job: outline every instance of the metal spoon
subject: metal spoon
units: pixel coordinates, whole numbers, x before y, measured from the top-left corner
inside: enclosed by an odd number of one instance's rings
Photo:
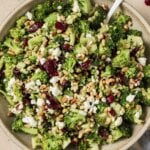
[[[109,11],[107,15],[106,22],[106,23],[110,23],[109,22],[112,16],[117,9],[123,1],[124,0],[115,0],[115,1],[113,5]]]

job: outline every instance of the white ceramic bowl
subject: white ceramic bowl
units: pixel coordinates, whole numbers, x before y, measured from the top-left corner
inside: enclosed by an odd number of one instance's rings
[[[0,96],[0,125],[3,129],[11,141],[16,144],[16,147],[20,147],[20,149],[24,150],[28,149],[32,149],[31,144],[31,137],[23,133],[15,133],[11,131],[11,125],[12,119],[8,118],[7,115],[8,110],[7,105],[7,103],[4,97]],[[134,126],[133,134],[131,138],[121,140],[113,144],[105,145],[102,148],[102,150],[123,150],[127,149],[135,143],[143,134],[147,129],[149,127],[150,121],[150,108],[146,107],[145,110],[145,121],[143,125],[138,125]],[[124,2],[122,5],[121,10],[122,8],[124,12],[129,15],[133,18],[134,27],[142,31],[143,33],[143,37],[146,47],[146,55],[148,59],[148,60],[150,64],[150,27],[147,23],[137,11],[132,7],[128,4]],[[44,1],[42,0],[26,0],[10,14],[1,25],[0,28],[0,40],[4,39],[3,38],[7,33],[7,32],[11,26],[12,27],[16,19],[32,8],[32,7],[38,3]],[[101,3],[107,3],[109,6],[110,4],[109,0],[101,0],[103,2]],[[100,0],[95,0],[98,3]]]

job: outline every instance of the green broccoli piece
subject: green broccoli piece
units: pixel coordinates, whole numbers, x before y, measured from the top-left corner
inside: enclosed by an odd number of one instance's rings
[[[25,23],[28,19],[27,16],[23,16],[21,17],[17,20],[16,25],[18,28],[22,28],[25,24]]]
[[[128,78],[134,78],[135,77],[137,73],[137,69],[136,66],[134,67],[128,68],[127,72],[125,72],[125,76]]]
[[[51,27],[56,23],[57,19],[57,13],[55,12],[53,13],[52,13],[47,17],[44,19],[44,22],[48,24],[49,27]]]
[[[106,17],[107,13],[106,9],[105,11],[101,6],[98,6],[95,11],[93,16],[89,18],[90,26],[91,29],[96,30],[100,28],[101,27],[101,23],[103,22]]]
[[[142,32],[135,29],[131,29],[128,31],[128,35],[141,36],[142,36]]]
[[[76,64],[76,60],[71,54],[66,60],[64,64],[63,63],[63,68],[70,73],[73,73],[74,72],[74,68]]]
[[[100,56],[104,55],[108,57],[110,57],[112,52],[111,53],[111,49],[105,44],[107,43],[100,43],[99,48],[99,54]]]
[[[32,75],[32,79],[35,80],[39,80],[44,84],[46,84],[48,81],[48,75],[45,71],[39,70],[41,71],[36,72],[33,74]]]
[[[89,22],[86,20],[80,20],[79,24],[80,23],[78,26],[79,26],[79,32],[84,33],[85,33],[89,32],[90,28]]]
[[[111,130],[111,133],[113,141],[116,141],[120,139],[121,138],[128,138],[132,135],[132,131],[130,127],[129,129],[129,126],[127,126],[123,125],[119,127]]]
[[[144,77],[146,78],[150,78],[150,64],[149,64],[145,66],[144,67],[143,71],[144,73]]]
[[[86,150],[90,147],[89,146],[88,142],[86,142],[82,140],[81,141],[78,146],[78,150]]]
[[[13,38],[18,38],[16,39],[23,37],[23,36],[25,33],[25,29],[21,29],[16,27],[17,28],[12,28],[10,31],[10,36]]]
[[[35,48],[37,45],[38,47],[42,44],[43,38],[41,35],[31,38],[28,42],[29,48],[31,50]]]
[[[142,91],[143,98],[141,99],[141,103],[146,105],[149,106],[150,106],[150,88],[147,89],[147,90],[143,88]]]
[[[52,6],[52,2],[49,0],[45,0],[47,1],[43,3],[36,6],[31,12],[33,15],[33,19],[36,21],[43,21],[43,19],[47,16],[48,16],[49,13],[53,11]]]
[[[106,66],[105,71],[101,73],[101,77],[104,78],[108,78],[112,76],[113,75],[113,71],[111,66]]]
[[[42,146],[43,150],[58,150],[65,149],[70,143],[70,142],[69,138],[68,138],[64,136],[59,135],[55,135],[51,133],[50,134],[44,135],[43,139],[42,140]]]
[[[85,116],[86,115],[83,115],[80,111],[75,109],[71,109],[68,113],[65,114],[64,121],[68,128],[71,129],[76,129],[77,125],[81,124],[79,123],[84,123],[86,121]]]
[[[41,147],[42,147],[42,141],[38,136],[34,136],[33,138],[32,136],[32,148],[35,149]]]
[[[6,62],[4,72],[6,78],[9,79],[13,76],[13,71],[15,67],[15,65],[13,64],[7,64]]]
[[[12,130],[15,131],[22,131],[28,134],[34,135],[38,135],[36,134],[38,133],[36,128],[29,128],[25,127],[22,121],[23,120],[18,117],[13,121],[12,126]]]
[[[131,21],[131,17],[127,15],[126,16],[123,12],[119,12],[113,19],[111,23],[113,24],[117,24],[124,25],[127,23],[129,22],[127,21]]]
[[[15,42],[10,38],[6,38],[4,42],[4,46],[6,46],[8,48],[10,48],[8,49],[12,51],[17,55],[23,52],[23,49],[18,45],[19,44]]]
[[[91,1],[92,0],[78,0],[79,5],[80,9],[81,10],[83,14],[89,14],[91,11],[93,7]]]
[[[54,42],[59,43],[57,44],[63,45],[65,41],[64,38],[65,37],[63,37],[59,35],[54,38]]]
[[[140,124],[143,123],[143,120],[141,120],[142,114],[142,109],[141,105],[135,105],[135,106],[128,109],[126,109],[125,116],[125,118],[126,120],[136,124]]]
[[[112,66],[115,68],[120,68],[125,67],[130,65],[130,52],[128,49],[126,50],[119,51],[121,52],[114,58],[112,62]]]

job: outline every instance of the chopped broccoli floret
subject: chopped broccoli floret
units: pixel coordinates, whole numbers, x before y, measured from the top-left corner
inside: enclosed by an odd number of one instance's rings
[[[25,29],[21,29],[16,27],[17,28],[13,28],[10,30],[10,34],[12,38],[21,38],[25,33]]]
[[[144,77],[146,78],[150,78],[150,64],[149,64],[145,66],[144,67],[144,71],[143,69],[144,73]]]
[[[146,89],[148,90],[142,89],[142,93],[143,97],[141,101],[141,103],[146,105],[150,106],[150,88]]]
[[[90,13],[92,9],[92,5],[91,0],[78,0],[79,5],[81,10],[83,14],[89,14]]]
[[[63,68],[69,72],[69,73],[73,73],[74,72],[74,68],[76,64],[76,59],[74,59],[74,58],[71,54],[70,57],[66,59],[65,63],[63,64]]]
[[[12,51],[17,55],[23,52],[23,49],[17,44],[19,43],[17,43],[11,39],[10,38],[6,38],[4,42],[4,46],[6,46],[8,48],[10,48],[8,49]]]
[[[37,21],[41,21],[52,11],[53,11],[52,7],[51,6],[51,1],[49,0],[45,0],[47,1],[42,4],[37,5],[32,11],[31,11],[33,15],[33,19]]]
[[[115,141],[116,141],[121,138],[129,138],[131,136],[132,132],[131,133],[131,128],[130,128],[127,126],[123,125],[119,127],[111,130],[111,134],[114,142]]]
[[[98,29],[101,27],[101,23],[103,22],[106,17],[107,13],[106,9],[105,11],[101,6],[98,6],[96,9],[95,13],[94,14],[90,19],[89,17],[90,25],[91,29],[97,30]]]
[[[23,16],[21,17],[17,20],[16,25],[18,28],[22,28],[25,24],[24,23],[28,20],[27,16]]]
[[[113,71],[111,66],[106,66],[105,71],[101,73],[101,77],[105,78],[109,78],[110,77],[113,75]]]
[[[12,126],[12,130],[17,131],[22,130],[20,129],[24,126],[23,125],[22,119],[18,118],[17,118],[13,121]]]
[[[64,136],[59,135],[55,135],[50,133],[51,134],[44,135],[43,139],[42,140],[42,146],[43,150],[58,150],[65,149],[70,143],[70,142],[69,138],[68,138]],[[67,145],[63,146],[65,143],[66,145],[66,140],[67,142],[68,140]]]
[[[37,136],[33,136],[35,137],[32,137],[32,145],[33,149],[35,149],[39,147],[42,147],[42,143],[41,139]]]
[[[56,23],[57,19],[57,13],[55,12],[53,13],[52,13],[47,17],[44,19],[44,22],[48,24],[49,27],[51,27]]]
[[[81,124],[79,123],[84,123],[86,121],[84,113],[83,115],[81,111],[80,113],[80,111],[75,109],[71,109],[68,113],[65,114],[64,121],[68,128],[71,129],[76,129],[77,125]]]
[[[44,84],[48,82],[48,75],[45,71],[39,70],[41,71],[36,72],[32,75],[32,79],[35,80],[40,80],[43,84],[44,82]]]
[[[134,78],[135,77],[137,73],[137,68],[135,67],[137,66],[128,68],[127,72],[125,72],[125,76],[128,78]]]
[[[142,119],[141,121],[142,113],[142,107],[139,105],[135,105],[135,106],[130,108],[126,110],[125,115],[126,120],[127,120],[133,123],[140,124],[144,121]]]
[[[120,68],[128,66],[130,63],[130,51],[128,50],[124,50],[120,51],[120,52],[113,60],[112,65],[114,68],[118,68],[116,67]]]
[[[54,40],[56,42],[61,45],[64,44],[65,40],[63,39],[65,38],[59,35],[55,37]]]
[[[130,29],[128,32],[128,35],[141,36],[142,36],[142,32],[134,29]]]
[[[80,20],[79,24],[80,23],[81,24],[77,26],[79,26],[79,32],[84,33],[90,32],[89,31],[90,26],[89,28],[89,22],[85,20]]]
[[[43,38],[40,34],[39,36],[34,37],[28,41],[29,48],[31,51],[34,47],[39,46],[40,46],[43,40]]]

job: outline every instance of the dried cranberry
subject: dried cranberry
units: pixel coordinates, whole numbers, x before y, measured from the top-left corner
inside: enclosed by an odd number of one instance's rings
[[[117,76],[120,80],[121,85],[122,84],[126,84],[126,79],[125,75],[119,72],[117,75]]]
[[[117,113],[113,110],[115,109],[112,109],[108,112],[113,116],[117,115],[115,114]]]
[[[61,107],[61,106],[57,99],[52,96],[51,96],[47,94],[47,99],[49,100],[50,104],[47,104],[49,108],[56,109],[60,109]]]
[[[69,44],[63,44],[61,47],[61,49],[67,52],[68,52],[72,51],[72,46]]]
[[[25,95],[24,93],[23,101],[24,105],[28,105],[31,106],[31,101],[30,94],[26,93]]]
[[[61,32],[65,32],[68,26],[66,23],[62,22],[56,22],[55,27],[57,29],[63,31]]]
[[[4,73],[1,69],[0,71],[0,78],[3,78],[4,77]]]
[[[114,102],[115,101],[115,97],[113,95],[109,95],[106,99],[107,103],[110,104]]]
[[[13,71],[14,76],[18,78],[20,77],[21,73],[19,69],[15,67]]]
[[[43,26],[43,22],[36,22],[32,25],[31,25],[28,31],[31,33],[33,33],[37,31],[37,30]]]
[[[131,57],[135,57],[138,51],[139,51],[139,47],[137,47],[133,49],[130,54]]]
[[[28,45],[28,38],[23,38],[22,43],[23,41],[23,48],[27,47]]]
[[[58,69],[58,64],[56,60],[54,59],[52,60],[50,59],[48,60],[43,64],[41,68],[46,71],[49,76],[50,77],[54,76],[58,76],[57,67]]]
[[[102,127],[99,129],[99,133],[100,135],[103,139],[107,139],[109,135],[109,133],[107,129]]]
[[[87,60],[87,61],[82,63],[81,65],[81,69],[85,71],[87,71],[91,65],[91,60]]]
[[[148,6],[150,6],[150,0],[145,0],[145,4]]]

